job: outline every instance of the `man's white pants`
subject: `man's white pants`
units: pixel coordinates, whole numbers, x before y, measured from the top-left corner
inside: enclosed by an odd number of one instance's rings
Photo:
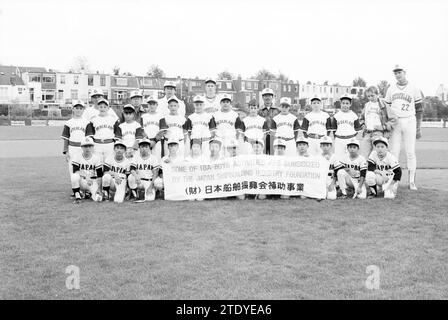
[[[403,139],[406,154],[407,158],[407,166],[409,171],[415,171],[417,166],[416,153],[415,155],[416,133],[416,116],[405,118],[399,118],[396,127],[392,131],[390,141],[390,151],[398,160],[401,148],[401,142]]]
[[[107,172],[103,175],[102,179],[102,183],[103,187],[110,187],[110,190],[115,191],[114,200],[116,202],[123,202],[124,200],[126,190],[126,186],[127,182],[126,178],[117,179],[113,178],[111,174]]]
[[[361,187],[361,193],[357,197],[361,199],[365,199],[367,195],[367,192],[365,184],[361,186],[359,186],[359,181],[356,179],[351,177],[344,169],[340,169],[337,173],[338,181],[339,186],[343,194],[346,195],[346,192],[347,186],[351,187],[355,189],[355,192]]]
[[[81,147],[72,146],[68,146],[69,162],[68,160],[69,171],[70,177],[73,173],[73,169],[72,162],[75,157],[82,154],[82,150]]]

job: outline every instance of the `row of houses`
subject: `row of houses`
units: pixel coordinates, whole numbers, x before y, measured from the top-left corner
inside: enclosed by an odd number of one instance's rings
[[[120,106],[128,102],[130,92],[139,88],[145,97],[154,96],[161,98],[163,94],[163,84],[168,80],[174,81],[177,85],[177,96],[189,103],[194,95],[203,94],[205,89],[204,79],[174,78],[154,78],[142,76],[127,76],[96,73],[83,73],[61,72],[39,67],[0,66],[0,104],[28,104],[38,107],[48,107],[55,106],[60,107],[69,106],[73,99],[80,99],[88,102],[91,90],[95,88],[101,88],[104,94],[112,105]],[[264,88],[271,88],[274,92],[274,97],[277,101],[281,97],[289,97],[294,105],[307,105],[311,97],[318,94],[323,100],[324,106],[331,108],[338,99],[344,94],[357,95],[362,95],[365,88],[339,85],[322,85],[309,83],[301,84],[297,81],[244,79],[240,77],[230,80],[217,80],[218,92],[230,94],[233,98],[235,105],[246,106],[249,101],[254,99],[261,103],[261,93]]]

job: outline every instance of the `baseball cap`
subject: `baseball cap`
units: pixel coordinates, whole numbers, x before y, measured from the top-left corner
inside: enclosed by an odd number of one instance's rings
[[[347,146],[348,147],[350,145],[357,145],[358,147],[360,146],[359,142],[356,138],[352,138],[348,141]]]
[[[115,141],[114,146],[115,147],[120,145],[124,147],[125,149],[126,147],[126,146],[122,140],[120,139],[119,139]]]
[[[400,65],[396,64],[393,70],[393,72],[401,71],[405,71],[404,70]]]
[[[138,143],[139,147],[140,146],[143,144],[149,144],[151,148],[155,145],[155,142],[151,140],[150,140],[147,138],[142,138],[144,139],[140,139]]]
[[[179,139],[174,138],[170,137],[167,142],[167,145],[174,144],[179,144]]]
[[[348,95],[346,94],[340,97],[340,101],[343,101],[341,100],[346,99],[352,101],[352,98]]]
[[[172,97],[166,102],[170,103],[172,101],[177,101],[175,102],[179,103],[179,100],[175,97],[174,96]]]
[[[313,100],[317,100],[322,101],[320,97],[316,95],[314,95],[311,99],[310,101],[312,102]]]
[[[284,140],[282,139],[275,139],[273,143],[273,146],[285,146],[286,148],[286,144]]]
[[[97,104],[104,103],[108,106],[109,106],[109,104],[108,100],[107,100],[104,98],[100,98],[97,102]]]
[[[296,144],[298,144],[300,142],[306,142],[304,143],[309,144],[309,142],[307,138],[303,136],[299,136],[296,140]]]
[[[194,95],[193,102],[202,102],[204,103],[205,101],[203,97],[199,95],[196,95],[195,97]]]
[[[320,144],[333,144],[331,137],[327,136],[323,136],[320,140]]]
[[[164,88],[167,87],[171,87],[176,88],[176,83],[173,81],[166,81],[164,84]]]
[[[207,78],[206,79],[204,83],[205,83],[205,84],[209,82],[213,82],[216,86],[217,83],[215,79],[210,77],[209,77]]]
[[[72,100],[72,108],[79,105],[79,106],[83,106],[81,107],[85,108],[85,105],[83,101],[82,100],[74,99],[76,100]]]
[[[215,137],[211,139],[210,138],[209,144],[216,142],[214,143],[220,143],[218,144],[222,145],[222,142],[220,138],[216,137]]]
[[[135,107],[134,106],[130,104],[125,104],[127,105],[123,106],[123,111],[126,109],[132,109],[130,110],[135,111]]]
[[[287,104],[285,105],[291,106],[291,99],[287,97],[282,97],[280,100],[280,105]]]
[[[270,88],[266,88],[262,90],[261,94],[262,96],[268,94],[274,95],[274,91]]]
[[[133,90],[135,91],[131,91],[129,98],[138,97],[144,98],[143,97],[143,96],[140,91],[141,90]]]
[[[231,95],[225,93],[223,94],[222,95],[220,99],[220,102],[227,99],[228,100],[232,101],[232,99]]]
[[[257,139],[253,141],[252,144],[260,144],[264,146],[264,143],[261,139]]]
[[[103,93],[102,89],[98,88],[93,88],[91,91],[90,96],[93,97],[97,95],[104,96],[104,91]]]
[[[157,99],[152,96],[150,96],[146,101],[147,103],[154,102],[158,103],[158,99]]]
[[[85,137],[81,142],[81,147],[86,146],[94,146],[94,142],[92,138],[90,137]]]
[[[384,137],[378,137],[374,139],[372,143],[373,143],[374,146],[376,146],[376,144],[380,142],[384,143],[387,147],[389,146],[388,139]]]

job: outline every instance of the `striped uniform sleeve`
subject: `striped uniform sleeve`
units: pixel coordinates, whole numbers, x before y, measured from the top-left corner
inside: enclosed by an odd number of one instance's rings
[[[243,127],[244,125],[239,116],[238,116],[235,121],[235,129],[238,131],[243,131]]]
[[[332,118],[329,116],[326,121],[326,125],[327,135],[329,135],[332,130]],[[302,125],[303,127],[303,122]]]
[[[86,128],[86,132],[85,135],[88,136],[93,137],[95,134],[95,128],[92,122],[89,122]]]
[[[265,119],[264,121],[262,129],[263,127],[263,133],[265,133],[269,132],[269,126],[267,121]]]
[[[301,128],[300,124],[298,120],[299,119],[295,119],[293,126],[294,133],[295,132],[296,132],[300,130]]]
[[[159,128],[160,130],[164,129],[168,129],[168,126],[166,122],[165,118],[161,118],[159,121]]]
[[[99,162],[95,167],[96,175],[97,173],[97,178],[101,178],[103,175],[103,165]]]
[[[190,134],[192,130],[192,122],[190,118],[187,118],[187,119],[183,126],[183,129],[189,132]]]
[[[212,131],[216,130],[216,125],[215,118],[213,116],[210,118],[209,125],[209,130]]]
[[[121,139],[122,137],[122,132],[119,121],[117,120],[114,125],[114,134],[116,139]]]
[[[70,129],[68,125],[66,124],[65,123],[61,136],[62,139],[69,140],[70,136]]]
[[[307,133],[309,126],[309,120],[305,117],[304,116],[300,130],[304,132],[305,133],[305,137],[307,137],[306,133]]]

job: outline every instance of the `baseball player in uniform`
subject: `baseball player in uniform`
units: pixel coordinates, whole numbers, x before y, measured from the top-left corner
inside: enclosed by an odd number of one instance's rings
[[[114,202],[120,203],[124,201],[126,190],[128,176],[130,172],[130,162],[124,155],[126,151],[126,145],[122,141],[118,141],[114,143],[114,154],[106,159],[103,165],[104,170],[103,175],[102,181],[103,191],[103,196],[106,201],[110,200],[110,191],[115,191],[114,198]]]
[[[357,197],[361,199],[366,199],[367,195],[367,192],[365,184],[365,180],[367,169],[367,163],[365,158],[359,154],[359,141],[355,138],[351,138],[347,143],[347,148],[348,152],[338,159],[338,163],[334,169],[337,180],[342,193],[341,198],[347,198],[347,186],[354,188],[355,192],[353,198]]]
[[[95,201],[101,201],[101,196],[99,193],[101,186],[101,181],[103,174],[101,159],[97,155],[93,153],[94,143],[92,139],[86,136],[81,142],[81,146],[82,152],[75,155],[72,161],[73,171],[71,175],[71,180],[72,190],[75,198],[74,203],[79,203],[82,198],[81,191],[91,195],[92,199]]]
[[[311,105],[312,111],[306,114],[302,122],[300,130],[303,132],[304,136],[308,138],[309,144],[309,149],[310,155],[314,156],[318,156],[321,152],[320,146],[321,138],[330,134],[332,126],[331,118],[327,112],[321,111],[322,104],[321,100],[318,96],[314,96],[311,100]]]
[[[266,136],[265,143],[265,153],[273,155],[274,153],[273,142],[274,138],[273,134],[272,121],[273,118],[280,113],[280,110],[275,106],[273,101],[274,97],[274,92],[271,88],[266,88],[261,91],[262,99],[262,104],[260,107],[259,115],[265,118],[269,130]]]
[[[101,161],[103,161],[108,157],[112,156],[114,151],[114,142],[116,138],[121,138],[121,134],[118,120],[114,117],[108,114],[109,106],[109,102],[105,99],[100,99],[98,102],[99,114],[93,117],[87,127],[86,131],[86,135],[92,137],[95,143],[95,151],[100,157]]]
[[[205,81],[205,91],[204,106],[204,110],[206,113],[213,114],[218,111],[220,110],[220,98],[218,94],[216,93],[217,89],[217,83],[215,79],[211,78],[207,78]]]
[[[86,107],[83,114],[83,118],[89,121],[95,116],[99,114],[98,106],[98,102],[99,100],[104,98],[104,94],[101,88],[93,88],[91,92],[90,91],[91,101],[93,105]],[[113,109],[110,108],[107,113],[111,116],[115,118],[117,120],[119,120],[119,118]]]
[[[209,161],[212,162],[219,161],[221,158],[222,160],[222,151],[221,153],[222,146],[222,142],[220,138],[216,137],[212,137],[209,143],[209,147],[210,153]]]
[[[204,147],[203,144],[202,139],[191,139],[190,142],[191,146],[190,155],[185,158],[186,162],[203,162],[205,158],[207,160],[209,155],[205,156],[203,154]],[[208,142],[206,148],[209,154]]]
[[[159,124],[160,130],[166,130],[164,134],[165,138],[169,139],[173,139],[178,141],[179,149],[179,154],[181,157],[185,157],[185,142],[184,140],[187,135],[186,124],[186,118],[178,113],[179,107],[179,102],[177,98],[173,97],[168,100],[169,105],[168,106],[170,113],[161,118]],[[167,150],[168,145],[166,144],[163,150]],[[189,143],[189,141],[186,142]]]
[[[232,100],[231,96],[227,94],[223,94],[221,97],[221,110],[214,113],[213,116],[213,120],[216,126],[214,134],[222,140],[223,148],[222,147],[223,156],[226,156],[226,150],[227,146],[232,139],[237,139],[241,130],[242,124],[240,119],[238,113],[232,110],[231,104]]]
[[[296,140],[297,155],[300,157],[308,157],[311,155],[308,153],[309,147],[309,139],[301,135],[299,135]]]
[[[138,144],[139,148],[139,152],[135,154],[130,165],[130,174],[128,178],[130,190],[137,202],[151,201],[155,199],[155,195],[156,191],[154,187],[154,180],[158,178],[158,174],[160,167],[159,161],[155,156],[151,154],[151,149],[155,144],[155,142],[145,138],[140,140]]]
[[[159,162],[161,158],[161,141],[156,138],[157,134],[160,130],[160,120],[163,116],[157,112],[158,100],[153,97],[149,97],[147,100],[147,104],[148,106],[146,112],[141,115],[141,120],[140,124],[144,131],[145,136],[150,140],[155,142],[155,146],[152,148],[151,153],[158,158]]]
[[[396,126],[392,132],[390,138],[391,152],[398,160],[401,146],[401,140],[403,140],[407,158],[407,165],[409,173],[409,188],[412,190],[417,190],[415,179],[417,163],[415,151],[416,138],[421,138],[421,123],[423,111],[422,95],[420,91],[406,80],[406,73],[404,69],[397,65],[393,70],[397,83],[391,85],[386,92],[385,100],[386,104],[390,105],[395,114],[398,116],[398,121]]]
[[[126,147],[126,155],[125,153],[126,158],[130,159],[134,156],[134,151],[138,149],[137,139],[143,138],[143,130],[139,122],[135,121],[135,108],[132,104],[128,104],[123,107],[123,115],[125,122],[121,123],[119,126],[121,133],[122,141]]]
[[[178,99],[175,95],[176,91],[176,83],[173,81],[166,81],[164,84],[164,88],[165,96],[162,98],[158,100],[158,113],[159,113],[163,116],[168,115],[170,112],[168,107],[170,99],[175,98],[178,102],[179,106],[178,110],[178,114],[184,117],[185,117],[186,113],[186,109],[185,104],[182,100]]]
[[[67,162],[69,166],[69,171],[70,177],[73,172],[72,168],[71,160],[77,155],[82,153],[81,147],[81,143],[85,138],[87,127],[89,123],[86,119],[82,117],[83,112],[85,108],[83,101],[79,100],[72,100],[72,110],[73,114],[72,118],[67,121],[64,125],[63,131],[61,137],[64,143],[63,146],[63,154],[65,155]]]
[[[339,164],[332,150],[332,139],[328,136],[323,136],[320,141],[321,155],[324,158],[329,161],[329,169],[326,183],[327,189],[327,199],[331,200],[335,200],[337,198],[336,187],[335,189],[336,183],[336,178],[334,172],[334,168]]]
[[[394,198],[397,194],[398,186],[402,173],[398,160],[393,154],[388,151],[388,140],[384,137],[378,137],[373,141],[374,149],[368,158],[368,169],[366,177],[366,182],[375,197],[378,193],[377,186],[381,187],[384,192],[384,198]]]
[[[283,156],[285,155],[286,143],[281,139],[275,139],[273,143],[274,151],[275,154],[279,156]]]
[[[267,140],[265,138],[269,130],[268,124],[265,118],[259,115],[259,109],[256,101],[252,101],[249,105],[249,115],[245,117],[242,121],[242,125],[241,130],[244,137],[245,144],[244,145],[244,150],[242,150],[242,153],[248,154],[251,148],[252,142],[259,140],[263,141]]]
[[[141,115],[144,113],[144,109],[142,105],[143,97],[143,96],[140,90],[133,90],[135,91],[131,91],[129,98],[130,98],[130,104],[133,108],[135,110],[135,114],[134,119],[137,123],[140,123],[141,119]],[[120,121],[121,123],[125,122],[124,112],[124,108],[122,113]]]
[[[341,106],[341,110],[335,114],[332,123],[332,129],[334,132],[335,139],[334,140],[334,150],[337,158],[342,158],[346,155],[347,151],[347,144],[350,139],[356,137],[358,133],[363,129],[360,123],[357,114],[350,110],[352,99],[351,97],[346,95],[340,98]]]
[[[208,146],[211,136],[211,131],[215,130],[216,126],[212,114],[204,111],[204,103],[205,99],[203,97],[196,95],[193,99],[194,106],[195,112],[188,116],[186,121],[185,128],[188,132],[190,140],[194,139],[196,140],[200,140],[202,144],[201,148],[203,153],[205,157],[209,157],[209,151]]]
[[[275,139],[282,139],[286,145],[285,156],[297,157],[296,144],[296,138],[298,134],[300,127],[297,117],[289,112],[291,104],[290,98],[284,97],[280,98],[280,113],[273,117],[271,124],[271,130],[275,132]]]

